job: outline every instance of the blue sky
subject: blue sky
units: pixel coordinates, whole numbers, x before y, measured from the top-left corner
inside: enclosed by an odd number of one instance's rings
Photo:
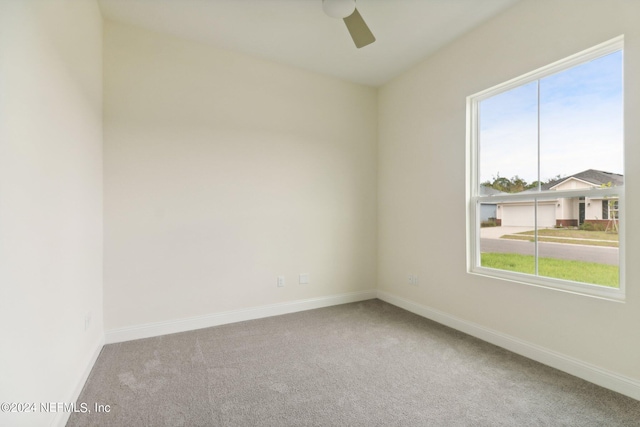
[[[545,180],[559,175],[566,176],[588,169],[596,169],[623,174],[623,127],[622,52],[616,52],[539,80],[540,82],[540,147],[541,179]],[[517,175],[529,182],[537,180],[537,82],[533,82],[482,101],[480,105],[480,183],[491,179],[497,175],[509,178]]]

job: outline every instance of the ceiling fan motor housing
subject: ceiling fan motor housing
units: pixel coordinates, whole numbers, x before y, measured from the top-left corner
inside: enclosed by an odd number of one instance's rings
[[[356,3],[355,0],[323,0],[323,9],[326,14],[331,17],[343,19],[351,15],[354,11],[356,7]]]

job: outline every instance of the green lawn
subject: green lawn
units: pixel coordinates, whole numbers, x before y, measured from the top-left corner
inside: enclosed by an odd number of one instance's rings
[[[618,288],[619,284],[619,270],[617,266],[612,265],[568,260],[564,260],[553,258],[539,258],[539,275],[541,276],[561,279]],[[531,274],[535,273],[534,257],[529,255],[497,253],[481,253],[481,266],[485,267],[524,273]]]
[[[543,242],[549,242],[569,244],[577,244],[597,246],[618,247],[619,237],[617,233],[613,233],[601,231],[588,231],[575,229],[540,229],[538,232],[538,241]],[[502,238],[508,239],[533,241],[534,231],[524,232],[502,236]]]

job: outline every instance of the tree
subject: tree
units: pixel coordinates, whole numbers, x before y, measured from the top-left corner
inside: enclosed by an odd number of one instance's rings
[[[516,175],[511,178],[501,177],[498,172],[496,176],[492,177],[492,180],[488,180],[480,184],[483,186],[492,188],[507,193],[518,193],[529,189],[536,188],[540,185],[548,184],[561,179],[561,175],[558,175],[545,181],[535,181],[531,183],[527,183],[524,179]]]

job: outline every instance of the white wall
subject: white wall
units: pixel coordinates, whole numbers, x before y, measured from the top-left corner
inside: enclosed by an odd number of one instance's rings
[[[132,27],[105,22],[105,317],[106,331],[309,298],[374,289],[376,284],[376,194],[377,94],[374,88],[357,85]],[[302,286],[297,283],[299,273],[310,273],[311,284]],[[286,287],[276,288],[277,275],[286,275]]]
[[[635,380],[640,380],[640,333],[640,264],[632,261],[640,256],[640,221],[628,221],[626,233],[626,260],[627,299],[625,303],[612,302],[467,274],[465,260],[465,97],[625,33],[625,108],[626,160],[625,177],[627,193],[626,217],[637,218],[640,214],[640,145],[636,143],[640,138],[640,83],[636,77],[640,75],[640,1],[529,0],[518,4],[471,32],[381,88],[379,95],[379,289],[454,317],[576,359]],[[418,288],[406,284],[407,273],[419,274],[421,280]]]
[[[640,264],[627,264],[627,301],[622,304],[468,275],[465,266],[465,97],[625,32],[625,75],[640,75],[640,29],[633,20],[640,15],[640,3],[628,1],[526,1],[514,7],[377,90],[117,24],[105,23],[105,192],[105,317],[107,330],[373,288],[379,282],[379,289],[639,381]],[[71,402],[102,340],[102,24],[96,4],[89,1],[0,1],[0,260],[0,325],[4,344],[0,353],[0,401]],[[640,86],[636,80],[626,79],[626,141],[636,141],[640,135]],[[640,146],[627,143],[625,176],[628,194],[634,195],[640,182]],[[60,420],[61,414],[0,415],[0,424],[44,425]],[[640,254],[640,222],[627,222],[627,260]],[[633,219],[640,208],[640,200],[627,199],[626,216]],[[406,285],[407,273],[420,274],[420,287]],[[296,285],[297,273],[310,273],[311,285]],[[275,276],[286,275],[286,288],[275,287]],[[83,320],[89,312],[93,321],[85,333]]]
[[[103,339],[102,280],[102,22],[97,4],[92,1],[0,1],[0,328],[2,339],[0,354],[0,402],[67,402],[74,401]],[[64,420],[68,414],[38,413],[28,414],[0,414],[0,425],[47,425]],[[85,316],[91,312],[91,324],[85,332]]]

